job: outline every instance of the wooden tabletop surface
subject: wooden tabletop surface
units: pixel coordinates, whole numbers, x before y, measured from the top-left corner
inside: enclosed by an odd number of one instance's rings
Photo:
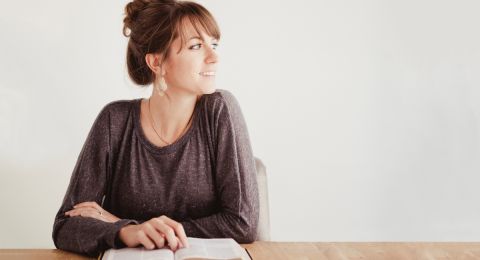
[[[480,243],[455,243],[451,242],[445,243],[428,243],[424,242],[418,243],[411,242],[407,243],[389,242],[374,242],[370,243],[364,242],[337,242],[333,243],[321,242],[256,242],[252,244],[243,245],[254,260],[261,259],[277,259],[282,260],[299,259],[313,259],[317,260],[330,259],[336,260],[357,259],[372,260],[383,259],[394,260],[398,259],[402,260],[421,259],[443,259],[441,260],[453,259],[457,260],[464,259],[480,259]]]
[[[370,260],[383,259],[393,260],[400,259],[426,259],[424,260],[439,259],[445,260],[450,259],[460,259],[464,260],[471,259],[480,259],[480,242],[437,242],[433,243],[425,242],[335,242],[330,243],[326,242],[264,242],[262,241],[251,244],[246,244],[242,245],[248,252],[254,260],[272,259],[277,260],[302,260],[313,259],[317,260],[328,259],[336,260],[359,259],[366,259]],[[78,260],[85,259],[95,259],[56,249],[0,249],[0,260],[9,259],[23,259],[27,260],[34,259],[50,259],[54,260],[61,259]]]

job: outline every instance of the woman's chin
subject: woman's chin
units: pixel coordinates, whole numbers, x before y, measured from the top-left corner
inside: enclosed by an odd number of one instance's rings
[[[209,86],[211,87],[203,88],[202,89],[203,94],[211,94],[215,92],[216,91],[216,87],[214,86]]]

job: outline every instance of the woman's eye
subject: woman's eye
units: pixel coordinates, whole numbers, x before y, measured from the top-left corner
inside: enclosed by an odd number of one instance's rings
[[[190,49],[199,49],[201,45],[202,44],[196,44],[192,46],[191,45]]]
[[[199,43],[199,44],[192,45],[190,48],[190,49],[195,50],[197,50],[201,48],[202,44]],[[212,47],[214,50],[217,49],[218,45],[218,43],[214,43],[213,42]]]

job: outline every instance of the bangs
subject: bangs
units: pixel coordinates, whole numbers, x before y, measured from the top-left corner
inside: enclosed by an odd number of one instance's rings
[[[172,40],[180,37],[182,44],[178,52],[180,52],[185,44],[186,44],[188,35],[186,35],[187,30],[188,22],[192,25],[196,32],[199,37],[201,36],[201,32],[203,32],[209,36],[217,40],[220,40],[221,34],[218,26],[215,20],[211,14],[207,10],[201,6],[190,2],[189,4],[181,8],[182,14],[176,22],[174,34]]]

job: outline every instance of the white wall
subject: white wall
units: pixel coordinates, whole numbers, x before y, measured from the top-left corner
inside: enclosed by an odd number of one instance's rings
[[[401,240],[460,241],[480,239],[480,188],[480,36],[478,32],[480,3],[474,0],[446,1],[427,0],[385,1],[234,1],[208,0],[201,1],[216,17],[223,32],[218,86],[232,91],[240,102],[248,125],[255,154],[267,165],[270,192],[272,239],[282,241],[381,241]],[[0,16],[0,248],[52,248],[51,233],[54,216],[60,205],[76,160],[88,132],[98,112],[109,101],[147,96],[150,92],[136,88],[128,79],[124,61],[126,40],[121,33],[124,1],[30,1],[3,2]]]

